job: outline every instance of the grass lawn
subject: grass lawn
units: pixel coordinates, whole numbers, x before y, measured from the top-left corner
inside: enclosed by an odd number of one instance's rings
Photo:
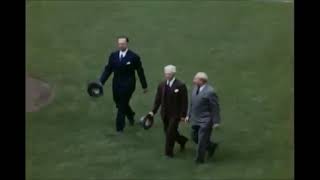
[[[53,102],[39,111],[26,114],[26,176],[28,180],[43,180],[136,179],[237,179],[293,179],[293,54],[293,4],[274,1],[246,1],[241,1],[102,1],[27,1],[26,6],[27,13],[26,22],[26,69],[32,75],[46,81],[53,86],[55,97]],[[86,92],[86,83],[99,77],[107,57],[115,48],[115,36],[125,34],[131,38],[130,47],[141,55],[149,86],[149,94],[143,95],[140,83],[138,84],[131,104],[137,114],[137,119],[148,112],[151,108],[157,84],[162,78],[163,66],[170,63],[177,66],[178,78],[186,82],[190,91],[192,78],[197,71],[204,71],[208,73],[210,82],[217,90],[221,103],[222,128],[213,133],[213,138],[221,143],[212,161],[200,166],[194,165],[195,145],[189,142],[185,153],[176,153],[176,158],[172,160],[164,159],[164,136],[160,117],[156,117],[155,126],[147,132],[138,126],[126,128],[124,136],[114,136],[116,109],[112,100],[110,79],[105,86],[105,95],[98,99],[89,98]],[[181,133],[189,137],[190,127],[186,124],[181,124],[180,129]]]

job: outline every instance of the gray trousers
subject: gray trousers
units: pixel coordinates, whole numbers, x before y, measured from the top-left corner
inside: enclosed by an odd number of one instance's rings
[[[213,146],[213,142],[210,141],[210,139],[212,131],[212,126],[210,125],[193,125],[192,128],[191,137],[193,141],[197,144],[197,147],[196,160],[204,161],[206,151]]]

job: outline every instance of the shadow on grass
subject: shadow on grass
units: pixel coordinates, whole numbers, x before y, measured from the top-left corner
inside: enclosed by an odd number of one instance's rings
[[[208,158],[206,156],[205,163],[208,164],[218,164],[227,162],[230,163],[236,161],[238,161],[242,156],[243,155],[234,149],[231,149],[225,148],[219,144],[219,146],[216,150],[213,156],[214,157]],[[184,152],[180,152],[177,147],[175,151],[175,158],[179,160],[185,160],[194,162],[194,161],[196,154],[196,144],[192,143],[188,143],[188,144]]]

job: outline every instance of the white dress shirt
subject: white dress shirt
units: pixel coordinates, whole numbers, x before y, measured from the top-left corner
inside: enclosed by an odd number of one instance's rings
[[[166,84],[170,86],[168,87],[171,87],[175,80],[175,79],[174,77],[171,81],[167,80]]]
[[[119,54],[119,60],[122,55],[122,58],[124,58],[128,50],[127,48],[125,51],[121,51],[120,49]]]
[[[201,86],[199,90],[199,93],[203,90],[206,85],[207,84],[205,84]]]

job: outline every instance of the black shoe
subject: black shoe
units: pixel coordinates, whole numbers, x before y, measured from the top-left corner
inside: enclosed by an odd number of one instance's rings
[[[116,136],[122,136],[124,134],[123,131],[123,130],[119,131],[116,131]]]
[[[133,113],[132,116],[128,117],[129,123],[130,126],[134,126],[135,121],[134,118],[135,113]]]
[[[198,164],[203,164],[204,162],[204,160],[200,160],[199,159],[195,160],[195,163]]]
[[[131,119],[130,121],[129,119],[129,124],[130,126],[134,126],[135,121],[133,120],[135,119]]]
[[[180,144],[180,152],[186,151],[185,150],[185,146],[188,140],[187,138],[183,143]]]
[[[168,159],[172,159],[173,157],[173,155],[166,155],[164,156]]]
[[[213,155],[218,146],[218,144],[217,143],[213,143],[212,147],[209,148],[208,153],[208,158],[211,158]]]

